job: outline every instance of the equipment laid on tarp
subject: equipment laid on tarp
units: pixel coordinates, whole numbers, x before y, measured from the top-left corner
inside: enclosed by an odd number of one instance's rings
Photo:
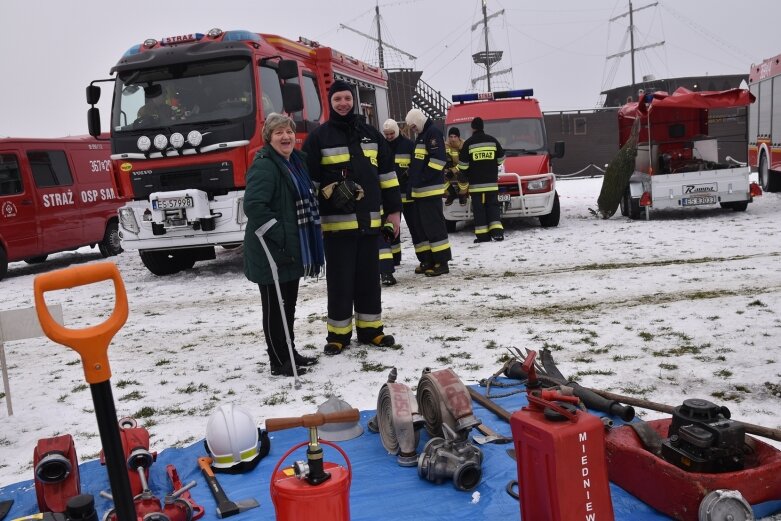
[[[81,494],[81,484],[79,478],[79,472],[77,454],[73,438],[70,434],[58,436],[38,440],[33,456],[33,460],[35,479],[35,487],[38,505],[40,512],[65,512],[68,499]]]
[[[101,461],[107,469],[112,494],[100,493],[114,502],[114,506],[103,516],[106,521],[193,521],[203,515],[203,509],[193,504],[188,491],[197,484],[194,480],[182,487],[174,467],[168,466],[167,473],[175,490],[160,501],[148,487],[148,472],[156,457],[149,450],[149,433],[132,419],[123,419],[118,422],[110,382],[111,371],[107,354],[109,342],[126,321],[128,314],[127,296],[122,279],[114,263],[100,263],[60,270],[37,276],[34,281],[36,311],[43,330],[49,338],[77,351],[81,357],[86,380],[90,383],[102,448]],[[115,307],[109,318],[98,325],[78,330],[66,328],[53,319],[45,302],[44,292],[67,289],[108,280],[113,281],[115,293]],[[40,454],[39,468],[41,476],[57,477],[69,475],[74,465],[62,457],[54,467],[46,466],[46,454]],[[75,512],[66,515],[66,519],[74,521],[84,514],[92,515],[93,509],[87,511],[78,504]],[[82,495],[69,498],[59,497],[67,501],[65,511],[71,507],[70,502]],[[131,477],[134,473],[138,478],[133,480],[136,494],[131,487]],[[75,450],[68,449],[75,459]],[[48,506],[49,497],[45,497]]]
[[[298,427],[307,427],[309,431],[309,441],[299,443],[286,452],[280,459],[273,470],[270,490],[277,521],[302,521],[314,519],[321,521],[350,521],[350,487],[352,480],[352,465],[344,450],[334,443],[318,438],[318,425],[356,423],[360,418],[360,412],[356,409],[342,409],[328,414],[319,413],[290,418],[275,418],[266,420],[266,429],[271,432]],[[337,450],[345,460],[347,467],[324,461],[322,443]],[[297,461],[291,466],[280,468],[284,461],[296,450],[307,445],[307,461]]]
[[[394,367],[390,372],[386,383],[381,386],[377,401],[377,414],[368,423],[368,429],[372,432],[379,433],[383,447],[391,454],[397,455],[397,461],[400,466],[416,466],[418,458],[417,449],[420,438],[420,430],[424,424],[424,419],[419,413],[417,400],[415,394],[404,384],[396,381],[397,377],[397,371]]]

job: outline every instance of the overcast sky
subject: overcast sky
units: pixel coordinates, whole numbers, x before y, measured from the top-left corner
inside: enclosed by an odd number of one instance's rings
[[[0,15],[4,27],[0,34],[0,136],[56,136],[86,133],[85,87],[91,80],[104,78],[126,49],[147,39],[208,30],[216,27],[276,34],[293,39],[302,36],[376,64],[376,44],[352,31],[340,28],[340,23],[376,37],[375,2],[363,0],[328,1],[316,0],[223,0],[149,1],[118,2],[110,0],[1,0]],[[491,80],[493,89],[532,87],[544,110],[592,109],[600,100],[599,91],[631,83],[630,57],[605,59],[628,49],[628,16],[609,22],[628,10],[628,0],[488,0],[488,15],[505,11],[489,20],[489,47],[505,53],[495,70],[513,69]],[[781,5],[775,0],[686,0],[634,1],[635,15],[635,47],[664,43],[636,54],[636,79],[648,74],[663,77],[747,73],[751,64],[781,53],[776,24]],[[455,93],[473,91],[471,79],[485,73],[472,64],[471,54],[484,49],[482,31],[470,29],[482,19],[480,0],[394,0],[380,2],[382,39],[418,59],[413,61],[391,50],[386,51],[386,67],[408,67],[423,70],[423,79],[448,98]],[[110,105],[104,91],[104,129]],[[486,90],[484,81],[476,89]]]

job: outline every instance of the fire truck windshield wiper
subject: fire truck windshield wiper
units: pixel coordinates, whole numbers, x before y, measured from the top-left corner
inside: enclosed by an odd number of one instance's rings
[[[511,157],[515,157],[523,155],[537,155],[538,151],[537,150],[517,149],[506,149],[505,152],[507,156]]]

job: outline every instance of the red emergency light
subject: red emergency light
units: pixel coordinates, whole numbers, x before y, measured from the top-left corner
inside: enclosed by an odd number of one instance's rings
[[[523,98],[533,96],[533,89],[516,89],[518,90],[501,91],[493,92],[477,93],[457,94],[452,96],[452,101],[455,102],[461,103],[469,101],[476,101],[491,100],[513,98]]]

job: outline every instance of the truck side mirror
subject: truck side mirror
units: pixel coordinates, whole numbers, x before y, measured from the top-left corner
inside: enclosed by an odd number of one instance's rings
[[[554,143],[553,153],[550,153],[551,158],[562,158],[565,154],[565,143],[562,141],[558,141]]]
[[[97,104],[100,98],[101,92],[101,88],[96,85],[88,85],[86,89],[86,97],[88,105],[93,105]]]
[[[92,107],[88,111],[88,124],[89,134],[94,137],[98,137],[101,133],[101,129],[100,112],[98,108]]]
[[[277,71],[279,79],[286,80],[292,79],[298,77],[298,63],[294,60],[280,60],[277,65],[278,67]]]
[[[301,88],[298,84],[292,83],[286,83],[281,86],[283,101],[284,111],[290,114],[303,110],[304,104]]]

